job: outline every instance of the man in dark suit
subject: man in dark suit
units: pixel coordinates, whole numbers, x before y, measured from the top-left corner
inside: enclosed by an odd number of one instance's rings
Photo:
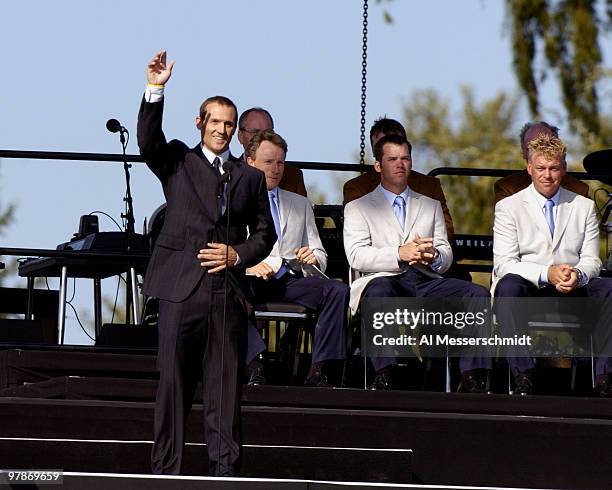
[[[442,209],[449,243],[453,244],[454,234],[453,221],[446,203],[446,199],[439,179],[416,171],[412,169],[407,183],[410,189],[440,202]],[[343,188],[343,206],[373,191],[380,183],[380,174],[371,167],[369,171],[346,182]],[[372,151],[377,142],[384,136],[391,135],[398,135],[406,138],[406,132],[403,126],[398,121],[388,118],[379,118],[372,126],[370,132],[370,139]]]
[[[531,177],[526,169],[519,171],[504,177],[496,181],[494,185],[495,199],[495,204],[504,198],[512,195],[528,187],[532,182]],[[541,136],[546,135],[553,136],[558,138],[560,129],[543,121],[526,123],[521,130],[519,137],[523,159],[528,163],[528,146],[529,142]],[[587,184],[576,178],[566,174],[561,181],[561,187],[588,198],[589,188]]]
[[[274,123],[271,114],[266,110],[260,107],[253,107],[243,112],[238,121],[238,138],[244,149],[243,155],[239,158],[246,162],[246,153],[250,142],[254,135],[261,131],[274,129]],[[307,192],[305,187],[303,174],[301,169],[290,165],[285,165],[285,172],[279,186],[282,189],[307,197]]]
[[[243,359],[246,337],[247,307],[241,284],[244,280],[244,268],[256,264],[268,255],[276,239],[263,175],[230,155],[229,144],[236,127],[237,111],[232,101],[220,96],[209,98],[202,105],[195,123],[201,134],[201,141],[192,149],[179,140],[167,142],[162,131],[164,86],[170,77],[174,61],[166,65],[166,51],[157,53],[148,66],[147,87],[138,118],[138,141],[141,153],[149,167],[161,181],[167,204],[166,216],[148,267],[143,292],[159,299],[159,349],[157,363],[160,376],[155,408],[154,443],[152,454],[152,470],[158,474],[179,474],[181,469],[186,421],[198,381],[203,383],[204,419],[210,474],[217,476],[235,475],[240,454],[240,404],[239,363]],[[231,180],[223,177],[224,172],[231,172]]]

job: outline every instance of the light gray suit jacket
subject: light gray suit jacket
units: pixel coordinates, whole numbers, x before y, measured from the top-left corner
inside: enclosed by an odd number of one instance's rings
[[[498,202],[495,208],[493,239],[494,265],[492,291],[499,280],[508,273],[518,274],[538,287],[541,273],[551,265],[566,263],[580,270],[590,280],[599,275],[601,266],[599,255],[599,233],[595,210],[593,201],[561,187],[553,238],[551,235],[542,210],[536,199],[536,190],[532,184],[525,189]]]
[[[409,266],[404,263],[398,263],[398,246],[411,242],[417,233],[423,238],[432,237],[434,246],[440,254],[441,265],[437,272],[445,272],[452,264],[452,251],[448,241],[443,213],[440,202],[410,190],[406,206],[406,222],[403,232],[394,214],[379,185],[374,191],[346,205],[344,213],[344,246],[350,267],[364,275],[352,282],[350,304],[353,314],[357,311],[361,295],[367,284],[376,277],[396,275],[405,271]],[[426,265],[415,266],[432,277],[441,277]]]
[[[323,247],[316,225],[312,205],[308,199],[298,194],[278,188],[280,222],[281,232],[281,238],[277,240],[269,256],[263,259],[275,272],[279,270],[283,259],[290,261],[296,259],[295,249],[307,246],[312,250],[318,262],[318,268],[324,272],[327,264],[327,254]],[[304,276],[311,275],[307,269],[302,269]]]

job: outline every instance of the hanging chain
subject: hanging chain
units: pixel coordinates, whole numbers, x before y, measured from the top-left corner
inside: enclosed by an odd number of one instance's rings
[[[364,0],[363,7],[363,27],[362,50],[362,67],[361,90],[361,98],[360,143],[360,164],[365,164],[365,135],[366,113],[366,101],[367,79],[367,39],[368,29],[367,31],[368,23],[368,0]]]

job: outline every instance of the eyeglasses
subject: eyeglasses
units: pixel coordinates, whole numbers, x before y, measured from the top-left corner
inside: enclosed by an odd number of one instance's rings
[[[262,131],[265,131],[262,129],[253,129],[239,128],[239,130],[247,133],[250,134],[254,135]]]

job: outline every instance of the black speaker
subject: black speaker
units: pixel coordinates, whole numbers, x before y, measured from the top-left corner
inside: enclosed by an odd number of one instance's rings
[[[107,324],[104,324],[99,335],[96,340],[95,345],[99,347],[128,348],[157,349],[158,343],[158,332],[156,326],[146,325]]]
[[[42,323],[37,320],[5,319],[0,319],[0,343],[21,344],[46,344]]]

